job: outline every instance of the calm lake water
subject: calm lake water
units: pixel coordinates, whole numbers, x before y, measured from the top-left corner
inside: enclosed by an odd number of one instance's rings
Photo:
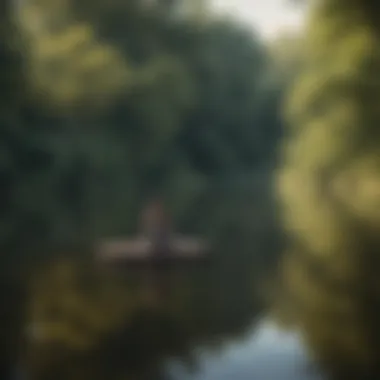
[[[120,283],[102,298],[102,293],[94,293],[94,286],[78,289],[72,287],[73,278],[53,276],[62,290],[53,287],[53,282],[41,288],[41,293],[36,292],[36,298],[45,308],[37,314],[35,321],[42,323],[43,331],[42,337],[32,337],[26,359],[33,379],[76,380],[115,380],[128,375],[131,379],[151,380],[166,373],[171,380],[322,380],[312,370],[312,363],[299,334],[295,332],[283,331],[267,318],[262,318],[262,309],[253,301],[248,272],[242,277],[240,270],[221,273],[224,266],[216,270],[198,268],[196,273],[161,273],[152,284],[148,283],[148,289],[161,288],[163,278],[170,279],[170,292],[158,300],[157,308],[141,310],[139,305],[137,309],[114,309],[123,300],[133,308],[126,283],[122,288]],[[92,328],[93,318],[96,323],[105,323],[107,333],[98,332],[96,324]],[[45,307],[57,305],[62,308],[59,314],[51,314],[51,309]],[[110,320],[113,313],[120,318],[121,326]],[[119,288],[120,298],[110,299]],[[182,360],[188,360],[193,364],[190,369]],[[168,361],[174,355],[180,359]]]
[[[191,370],[179,361],[168,361],[167,368],[168,379],[173,380],[249,380],[255,379],[260,380],[323,380],[322,376],[311,372],[310,366],[312,363],[306,349],[302,344],[300,336],[294,332],[285,332],[279,329],[275,324],[268,320],[264,320],[255,327],[249,330],[245,338],[235,342],[226,344],[220,348],[217,352],[201,348],[195,351],[196,369]],[[28,379],[21,373],[16,373],[13,379],[18,380]]]
[[[322,380],[321,376],[311,372],[310,365],[312,364],[306,349],[302,344],[301,339],[297,333],[281,331],[274,323],[265,320],[257,327],[251,329],[243,340],[227,344],[217,353],[200,349],[195,353],[199,362],[196,370],[190,371],[179,362],[172,361],[168,365],[168,371],[171,380],[249,380],[255,379],[260,380]]]

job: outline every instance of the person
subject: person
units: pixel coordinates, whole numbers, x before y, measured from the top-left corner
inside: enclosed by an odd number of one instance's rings
[[[169,246],[171,231],[170,221],[164,207],[163,203],[160,199],[156,198],[150,202],[142,213],[141,222],[141,227],[143,235],[151,242],[153,249],[153,254],[158,258],[162,258],[169,254]]]

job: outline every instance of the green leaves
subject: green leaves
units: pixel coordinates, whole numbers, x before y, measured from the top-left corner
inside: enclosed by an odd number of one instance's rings
[[[124,89],[129,83],[131,74],[122,57],[113,49],[109,46],[103,45],[97,42],[90,26],[86,25],[71,25],[57,34],[47,31],[42,35],[37,35],[31,45],[32,55],[30,59],[30,69],[29,76],[32,80],[35,87],[35,92],[44,96],[42,101],[51,102],[53,106],[60,107],[82,111],[84,108],[107,105],[109,101],[109,97]]]
[[[335,378],[346,378],[348,372],[352,377],[378,376],[378,339],[379,333],[377,321],[380,311],[380,293],[373,281],[379,270],[378,251],[378,220],[375,216],[379,207],[378,176],[379,139],[374,127],[380,120],[374,106],[379,100],[380,90],[377,72],[380,66],[378,28],[369,20],[380,17],[378,11],[368,8],[369,2],[326,0],[320,2],[310,22],[306,41],[304,69],[288,98],[286,113],[290,126],[284,144],[284,166],[280,174],[279,195],[283,204],[284,223],[289,235],[291,253],[285,256],[285,278],[292,295],[298,302],[294,312],[297,323],[304,329],[306,339],[318,359]]]

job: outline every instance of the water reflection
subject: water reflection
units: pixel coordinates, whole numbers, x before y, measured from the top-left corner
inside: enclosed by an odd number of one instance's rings
[[[243,340],[225,345],[222,351],[217,353],[213,351],[201,349],[197,351],[198,365],[197,370],[192,372],[178,361],[171,361],[168,365],[168,371],[172,380],[228,380],[232,379],[241,380],[261,379],[270,380],[321,380],[321,376],[312,371],[312,366],[307,350],[302,344],[300,336],[295,332],[282,332],[272,321],[264,320],[258,326],[254,326]]]
[[[170,356],[194,366],[199,358],[194,352],[197,346],[220,351],[230,340],[245,336],[251,324],[261,313],[262,307],[255,292],[257,283],[278,253],[278,242],[276,229],[267,206],[256,205],[263,200],[253,192],[253,197],[257,198],[248,211],[246,198],[240,196],[228,218],[218,218],[218,229],[212,223],[207,235],[215,252],[215,259],[208,263],[155,268],[151,267],[115,268],[101,266],[84,257],[82,252],[63,255],[64,259],[55,259],[38,271],[30,288],[25,318],[26,322],[27,340],[22,357],[22,365],[31,380],[154,380],[165,373],[165,362]],[[264,207],[266,211],[264,217],[261,212]]]
[[[204,344],[214,345],[224,339],[244,333],[249,321],[258,313],[259,308],[254,296],[250,269],[242,260],[228,276],[223,260],[217,261],[214,265],[186,268],[181,267],[136,269],[119,271],[83,265],[74,260],[62,260],[40,271],[31,289],[31,296],[27,311],[27,343],[24,364],[32,379],[40,380],[135,379],[151,379],[161,373],[165,358],[175,356],[190,362],[192,358],[191,351],[194,347]]]

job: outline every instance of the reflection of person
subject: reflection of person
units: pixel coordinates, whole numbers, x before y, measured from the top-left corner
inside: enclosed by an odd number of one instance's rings
[[[150,202],[142,214],[141,223],[141,227],[142,233],[152,244],[154,248],[154,254],[157,256],[163,256],[168,253],[171,230],[170,222],[165,210],[164,206],[161,200],[155,199]]]

